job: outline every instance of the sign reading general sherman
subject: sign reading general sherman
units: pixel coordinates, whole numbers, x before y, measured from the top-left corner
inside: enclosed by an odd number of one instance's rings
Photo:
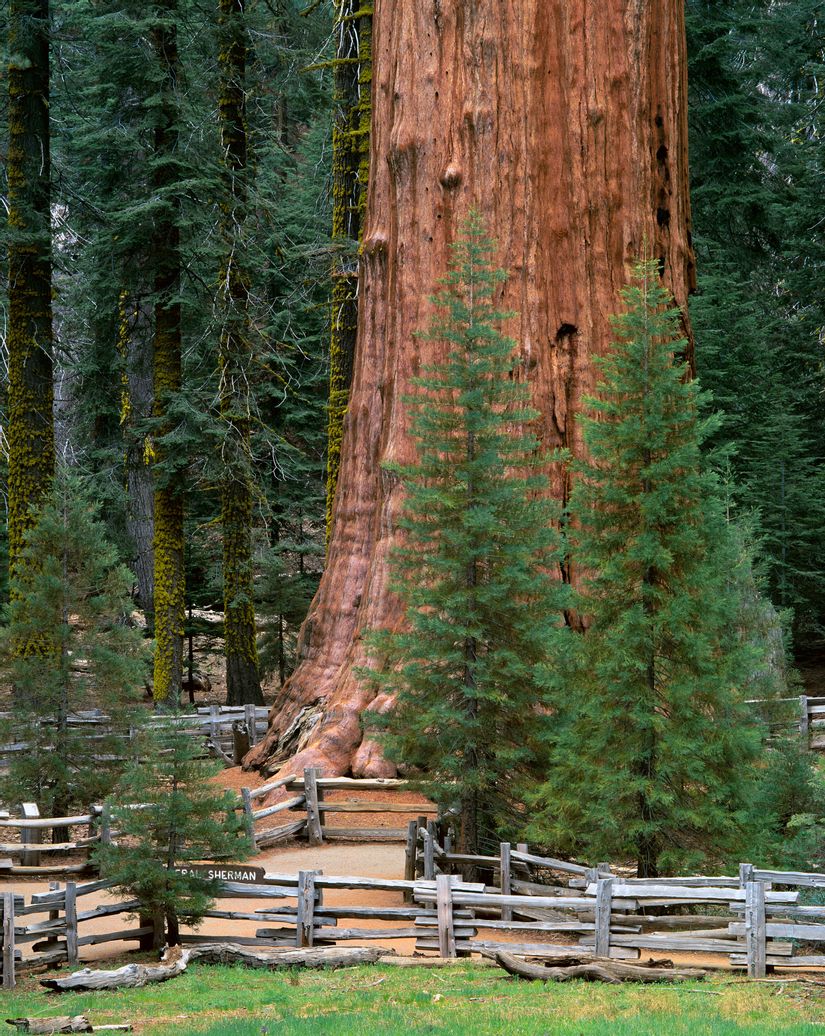
[[[225,881],[254,884],[265,882],[265,868],[240,865],[192,864],[190,865],[179,865],[174,868],[175,871],[184,874],[201,876],[209,880]]]

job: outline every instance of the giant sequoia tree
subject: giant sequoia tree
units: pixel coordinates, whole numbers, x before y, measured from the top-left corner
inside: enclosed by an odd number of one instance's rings
[[[695,279],[689,231],[683,6],[680,0],[616,0],[596,5],[587,0],[481,0],[471,5],[455,0],[429,5],[410,0],[376,3],[373,19],[373,106],[370,175],[360,269],[358,337],[327,568],[302,633],[302,661],[273,709],[269,734],[246,762],[273,768],[290,756],[330,771],[385,775],[393,772],[372,741],[362,741],[361,712],[386,706],[352,671],[365,657],[360,632],[365,627],[391,627],[400,623],[400,604],[389,589],[387,558],[395,539],[402,487],[380,462],[409,463],[413,458],[408,414],[401,401],[421,365],[440,358],[437,344],[414,338],[413,330],[430,322],[427,292],[447,266],[448,247],[469,208],[478,207],[499,247],[496,263],[512,273],[500,304],[521,314],[505,330],[518,342],[536,406],[543,413],[543,446],[583,450],[575,417],[582,395],[594,389],[593,356],[605,353],[610,337],[608,315],[616,310],[627,263],[646,245],[659,260],[663,279],[683,311]],[[555,474],[554,492],[564,499],[569,487]]]

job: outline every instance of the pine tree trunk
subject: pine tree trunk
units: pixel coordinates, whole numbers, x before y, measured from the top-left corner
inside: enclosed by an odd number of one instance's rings
[[[325,773],[393,774],[374,742],[363,739],[361,716],[366,708],[385,708],[353,671],[365,661],[360,632],[365,627],[397,627],[400,605],[389,589],[387,559],[394,542],[401,495],[396,478],[380,468],[383,461],[410,462],[409,418],[401,400],[422,365],[433,360],[436,345],[413,336],[430,321],[429,295],[447,266],[448,245],[471,206],[480,210],[499,245],[498,263],[512,274],[501,303],[519,313],[507,329],[518,343],[543,421],[544,446],[583,449],[575,414],[596,380],[592,358],[605,352],[610,340],[609,315],[617,310],[627,265],[645,251],[659,257],[664,279],[684,311],[695,280],[689,226],[684,24],[681,0],[614,0],[604,5],[585,0],[378,1],[373,18],[373,106],[370,176],[359,285],[358,339],[327,567],[300,638],[301,663],[273,707],[269,734],[245,762],[274,769],[291,754],[290,766],[320,766]],[[550,473],[559,498],[568,490],[557,471]]]
[[[8,12],[9,35],[8,44],[8,237],[8,446],[9,450],[8,505],[9,564],[12,580],[18,570],[26,533],[33,523],[33,515],[52,485],[55,461],[53,405],[52,312],[52,281],[50,200],[49,47],[49,0],[11,0]]]
[[[362,240],[369,172],[372,69],[372,9],[362,0],[336,0],[334,80],[333,186],[332,239],[338,250],[332,272],[332,294],[326,502],[327,541],[331,535],[334,500],[340,466],[343,430],[353,372],[358,321],[358,257],[351,249]]]
[[[225,425],[222,496],[224,608],[227,705],[262,704],[256,640],[252,546],[253,497],[253,470],[250,441],[250,395],[251,361],[248,278],[243,256],[248,190],[248,139],[246,115],[246,67],[248,46],[245,19],[245,0],[219,0],[220,52],[220,121],[226,190],[222,229],[226,256],[222,280],[223,328],[221,338],[221,416]]]
[[[178,140],[178,101],[177,5],[176,0],[165,0],[154,7],[155,24],[150,35],[162,76],[154,140],[152,186],[161,204],[154,231],[153,252],[155,267],[155,330],[153,346],[154,416],[159,419],[159,437],[172,430],[167,406],[182,387],[181,311],[180,302],[180,204],[176,155]],[[184,513],[182,492],[162,466],[169,458],[161,439],[155,440],[154,501],[154,588],[155,626],[154,701],[161,707],[177,706],[181,689],[185,616]]]
[[[124,438],[127,499],[126,526],[133,549],[132,566],[137,584],[137,603],[146,616],[148,633],[154,634],[154,568],[153,559],[154,493],[151,467],[147,462],[144,437],[146,420],[151,416],[153,398],[150,316],[145,303],[140,298],[133,301],[123,292],[119,307],[118,349],[123,369],[121,387],[121,430]]]

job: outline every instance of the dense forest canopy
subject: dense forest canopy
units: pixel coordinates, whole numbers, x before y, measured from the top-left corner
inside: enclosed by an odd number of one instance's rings
[[[134,613],[156,645],[153,684],[157,705],[171,705],[187,668],[205,668],[231,702],[275,700],[271,736],[249,762],[275,768],[288,757],[365,775],[395,772],[362,728],[361,713],[388,705],[357,677],[364,628],[397,625],[402,614],[385,575],[403,494],[380,462],[412,459],[409,415],[398,402],[434,351],[419,338],[461,220],[478,205],[510,279],[501,302],[533,395],[543,447],[586,453],[577,412],[597,381],[591,359],[606,352],[628,265],[649,250],[681,312],[685,355],[722,418],[703,448],[725,487],[726,513],[753,551],[752,596],[765,639],[783,625],[799,656],[819,649],[825,623],[825,428],[823,424],[825,293],[822,199],[823,10],[818,0],[677,0],[643,6],[631,28],[622,4],[508,2],[491,25],[479,5],[360,4],[342,0],[216,0],[212,6],[187,0],[11,0],[0,9],[5,85],[1,104],[4,279],[0,288],[4,514],[0,542],[14,569],[24,534],[58,469],[67,468],[100,505],[106,533],[133,574]],[[554,463],[547,470],[558,503],[569,502],[570,474]],[[567,559],[558,564],[559,579],[577,585],[577,567]]]

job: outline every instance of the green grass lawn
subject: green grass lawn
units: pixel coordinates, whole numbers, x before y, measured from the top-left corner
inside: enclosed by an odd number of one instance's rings
[[[609,986],[592,983],[541,984],[515,979],[498,970],[475,968],[470,963],[439,970],[400,969],[387,966],[365,966],[333,972],[273,973],[195,964],[179,978],[142,989],[92,993],[50,994],[39,988],[36,977],[27,977],[14,992],[2,994],[3,1017],[87,1014],[94,1025],[130,1021],[138,1032],[158,1036],[259,1036],[285,1034],[300,1036],[402,1036],[486,1034],[528,1036],[729,1036],[772,1034],[791,1036],[825,1033],[825,988],[799,983],[749,984],[727,976],[685,985]]]

